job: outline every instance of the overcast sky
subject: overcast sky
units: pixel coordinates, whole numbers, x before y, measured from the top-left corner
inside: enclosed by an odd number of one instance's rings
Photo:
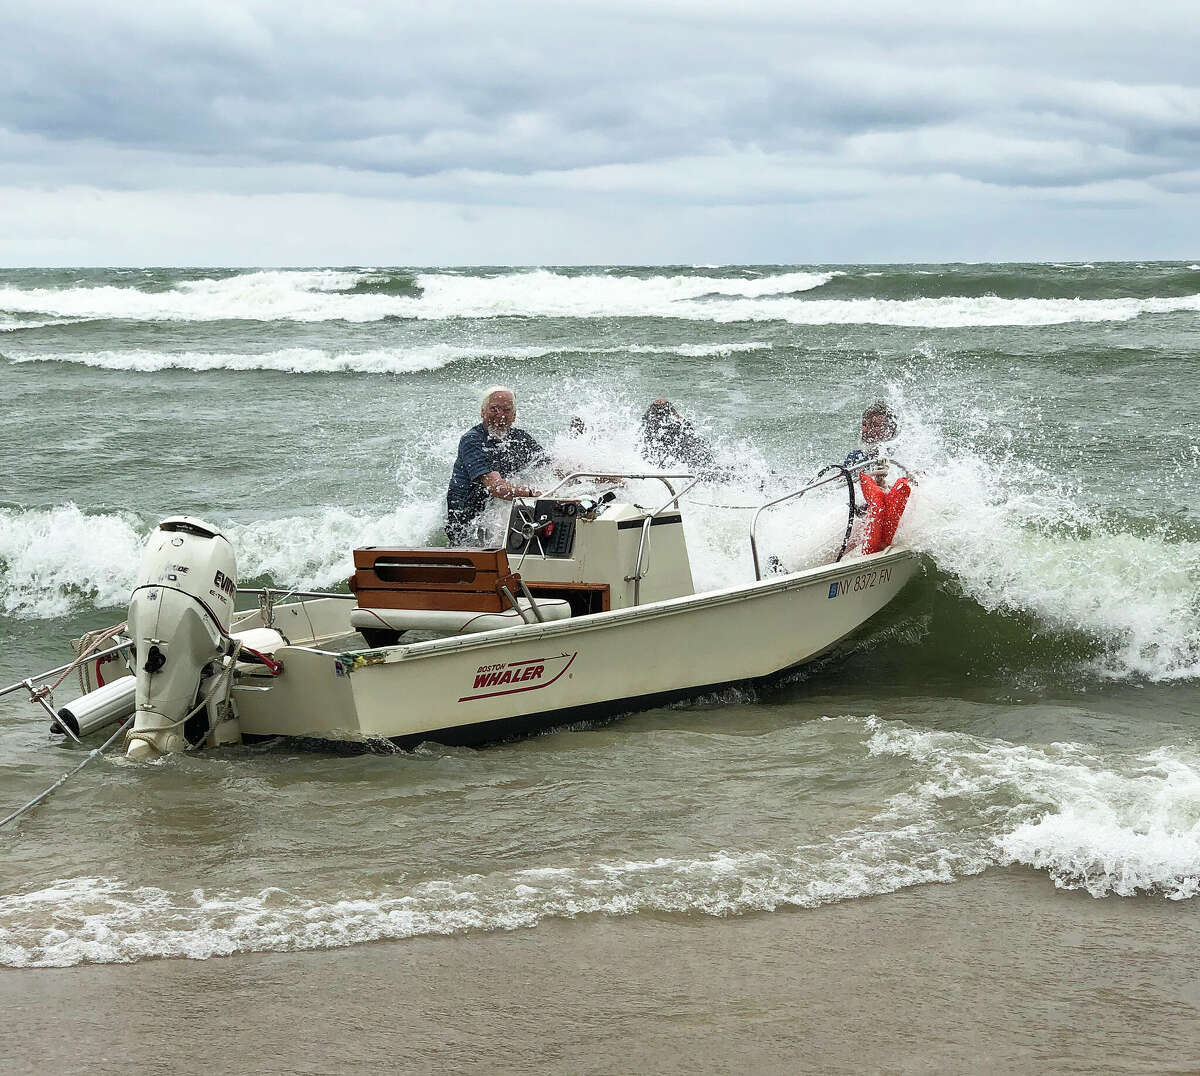
[[[0,265],[367,265],[941,261],[1200,258],[1200,8],[1195,1],[872,3],[678,0],[438,3],[272,0],[173,2],[2,0],[0,4]]]

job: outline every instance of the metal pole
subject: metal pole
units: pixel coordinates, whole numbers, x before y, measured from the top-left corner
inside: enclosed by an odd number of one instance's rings
[[[58,715],[45,701],[45,696],[48,692],[46,688],[34,689],[32,679],[28,679],[22,683],[28,690],[31,700],[39,705],[44,709],[51,720],[51,728],[59,727],[76,743],[81,745],[81,738],[63,722],[59,720]]]
[[[338,592],[319,592],[311,591],[291,590],[286,593],[285,597],[311,598],[335,598],[345,600],[357,600],[354,594]],[[268,592],[277,593],[277,588],[238,588],[238,594],[261,596]]]
[[[523,579],[518,576],[520,590],[529,602],[532,611],[538,623],[545,623],[545,618],[539,608],[536,601],[527,586]]]
[[[667,479],[696,479],[691,473],[627,473],[605,472],[573,472],[563,478],[549,490],[540,495],[541,499],[550,498],[565,484],[578,478],[591,478],[621,480],[641,480],[656,479],[662,481],[669,491],[674,491]]]
[[[761,571],[758,556],[756,538],[756,529],[759,518],[764,511],[786,501],[800,497],[810,491],[835,481],[843,481],[842,474],[847,473],[853,474],[874,465],[875,460],[869,460],[848,468],[839,468],[838,473],[809,483],[800,489],[786,494],[760,506],[753,517],[750,529],[750,541],[756,577],[756,581],[761,581]]]
[[[37,682],[70,670],[80,663],[80,658],[76,659],[58,667],[12,684],[0,690],[0,698],[12,692],[26,687],[31,682]],[[102,651],[87,655],[86,661],[92,661],[118,652],[129,648],[133,644],[128,641]]]

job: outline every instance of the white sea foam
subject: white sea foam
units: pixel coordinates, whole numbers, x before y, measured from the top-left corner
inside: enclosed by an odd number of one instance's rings
[[[746,847],[667,856],[652,853],[567,865],[549,862],[523,868],[385,884],[373,892],[301,893],[270,886],[252,890],[187,890],[130,885],[115,878],[79,877],[0,897],[0,964],[12,967],[44,967],[174,957],[206,958],[242,952],[320,949],[415,936],[530,927],[551,918],[669,912],[727,916],[857,899],[920,884],[945,883],[998,866],[1021,864],[1047,872],[1058,886],[1085,888],[1096,896],[1157,892],[1178,900],[1200,894],[1200,759],[1175,749],[1106,757],[1074,744],[1023,745],[867,718],[829,718],[861,741],[864,756],[907,762],[908,781],[865,822],[811,844],[779,848]]]
[[[300,516],[225,526],[224,531],[237,552],[239,576],[244,579],[268,577],[303,588],[324,587],[344,581],[353,571],[352,550],[357,547],[371,544],[424,545],[444,520],[444,500],[406,498],[403,506],[379,516],[351,512],[338,508],[323,509],[318,515]]]
[[[314,321],[332,319],[366,321],[388,316],[392,311],[370,308],[370,301],[387,297],[342,295],[362,278],[362,274],[330,271],[265,271],[240,274],[224,278],[182,282],[165,291],[145,291],[137,288],[109,285],[90,287],[48,288],[0,287],[0,310],[18,313],[49,314],[74,318],[103,319],[203,321],[229,319]]]
[[[769,304],[748,302],[730,305],[714,314],[713,320],[723,322],[733,321],[782,320],[795,324],[822,325],[872,324],[920,328],[952,328],[976,326],[1045,326],[1073,323],[1130,321],[1145,314],[1200,311],[1200,295],[1177,298],[1125,298],[1102,300],[1068,299],[1006,299],[994,297],[952,297],[905,300],[871,299],[847,300],[782,300]]]
[[[1111,530],[1061,478],[1010,458],[1000,462],[960,446],[954,454],[942,447],[941,430],[920,418],[920,406],[907,407],[908,424],[897,457],[924,469],[917,494],[911,499],[897,539],[931,554],[940,569],[955,576],[966,595],[996,614],[1025,611],[1052,628],[1093,636],[1104,650],[1092,671],[1108,678],[1200,679],[1200,615],[1194,582],[1200,572],[1200,543],[1170,539],[1160,534],[1137,535]]]
[[[1116,531],[1093,522],[1077,494],[1046,476],[1028,474],[1012,459],[1002,467],[960,443],[949,453],[938,425],[915,404],[903,406],[907,421],[895,454],[924,472],[898,534],[898,542],[929,553],[941,571],[954,576],[965,595],[993,613],[1025,612],[1051,630],[1080,633],[1097,641],[1092,673],[1116,679],[1182,680],[1200,678],[1200,617],[1194,581],[1200,574],[1200,543]],[[122,607],[134,583],[141,547],[155,521],[122,514],[89,515],[70,505],[52,509],[0,509],[0,613],[21,618],[54,617],[86,607]],[[443,509],[441,471],[436,482],[416,475],[405,489],[395,489],[395,511],[350,511],[331,505],[276,519],[227,523],[243,580],[268,576],[283,585],[323,588],[347,577],[354,545],[396,541],[423,545],[439,532]],[[770,476],[772,464],[754,444],[723,437],[716,425],[699,427],[713,442],[721,479],[703,483],[689,494],[685,525],[694,581],[701,590],[734,584],[753,577],[747,535],[751,508],[800,481]],[[589,430],[580,438],[558,431],[544,441],[563,467],[634,472],[646,467],[636,448],[639,409],[624,402],[618,391],[588,391]],[[779,554],[788,568],[803,567],[835,552],[845,527],[845,494],[832,488],[827,498],[812,497],[764,517],[759,530],[760,552]],[[666,494],[656,483],[639,483],[620,496],[656,506]],[[455,433],[448,433],[439,457],[452,453]]]
[[[390,317],[436,320],[517,316],[572,318],[639,317],[678,318],[711,322],[778,321],[807,325],[876,324],[927,328],[973,326],[1034,326],[1084,322],[1128,321],[1144,314],[1199,311],[1200,295],[1171,298],[1055,299],[976,297],[829,300],[796,298],[796,293],[814,290],[832,279],[835,273],[789,272],[748,279],[683,275],[619,276],[605,274],[571,275],[545,270],[527,270],[484,276],[443,272],[418,275],[419,297],[349,291],[371,274],[334,271],[273,271],[186,282],[160,293],[113,286],[50,289],[0,288],[0,311],[77,318],[200,321],[228,319],[368,322]]]
[[[62,323],[61,319],[50,320],[40,319],[24,316],[11,316],[0,313],[0,332],[15,332],[21,330],[29,330],[41,328],[49,325]]]
[[[15,354],[8,355],[11,363],[70,363],[102,369],[151,373],[172,369],[192,371],[271,371],[302,374],[324,374],[345,372],[399,374],[438,370],[458,361],[477,358],[515,360],[540,357],[550,353],[549,349],[540,347],[470,348],[439,343],[424,346],[378,349],[356,352],[332,352],[319,349],[295,348],[259,353],[183,352],[176,353],[141,350]]]
[[[64,879],[42,889],[0,897],[0,965],[15,967],[68,966],[86,962],[119,963],[157,957],[205,958],[242,952],[320,949],[415,936],[532,927],[547,919],[596,914],[621,916],[647,912],[671,912],[727,916],[788,907],[806,907],[889,892],[911,885],[947,881],[986,868],[987,858],[950,850],[911,831],[886,834],[867,828],[841,834],[821,845],[779,850],[740,850],[681,856],[598,861],[572,868],[549,864],[523,869],[430,880],[369,893],[317,899],[276,888],[241,893],[201,891],[174,893],[155,887],[132,887],[108,878]]]
[[[568,276],[543,269],[488,277],[448,277],[431,273],[418,278],[424,294],[420,301],[429,313],[413,315],[444,317],[532,316],[555,317],[692,317],[702,320],[722,320],[704,313],[709,304],[722,309],[730,302],[778,301],[765,298],[812,290],[832,280],[834,273],[792,272],[757,278],[720,278],[684,275],[643,277],[598,275]]]
[[[20,619],[63,617],[86,607],[123,609],[136,582],[142,551],[154,524],[126,514],[86,514],[72,504],[52,509],[0,509],[0,614]],[[356,546],[381,543],[424,544],[439,524],[445,509],[439,500],[407,500],[403,507],[382,515],[356,514],[336,507],[317,514],[244,523],[228,522],[221,527],[235,547],[241,580],[267,576],[286,585],[308,588],[329,586],[343,581],[353,572],[352,551]]]
[[[708,296],[751,298],[812,289],[830,280],[832,274],[795,272],[748,279],[687,276],[618,277],[605,275],[570,276],[545,270],[530,270],[490,276],[426,273],[415,278],[423,294],[418,297],[348,291],[372,274],[328,271],[267,271],[185,282],[165,291],[151,292],[130,287],[0,288],[0,310],[16,313],[52,314],[80,318],[201,321],[227,319],[367,322],[389,317],[432,319],[508,316],[643,316]]]
[[[504,347],[487,345],[467,347],[442,343],[351,352],[337,352],[307,348],[293,348],[264,353],[166,352],[137,349],[114,351],[7,353],[7,359],[14,364],[43,363],[69,363],[110,370],[150,373],[166,370],[209,371],[271,371],[300,374],[360,373],[403,374],[439,370],[457,362],[472,360],[486,361],[529,360],[551,355],[650,354],[675,355],[691,358],[702,358],[770,349],[769,343],[733,342],[725,344],[634,345],[598,348],[527,346]]]
[[[1002,865],[1023,864],[1047,872],[1060,888],[1084,888],[1094,896],[1158,892],[1175,900],[1200,896],[1200,758],[1180,748],[1161,748],[1144,754],[1104,757],[1075,744],[1028,746],[986,740],[957,733],[915,729],[903,724],[876,722],[870,748],[876,754],[905,756],[919,762],[924,777],[919,787],[892,802],[903,822],[913,812],[936,818],[943,811],[967,808],[999,822],[990,839],[996,861]]]
[[[126,514],[88,515],[71,504],[48,510],[27,510],[0,508],[0,613],[20,618],[42,618],[63,616],[83,603],[101,608],[126,604],[146,537],[137,520]]]
[[[617,347],[589,350],[590,354],[619,354],[623,353],[677,355],[695,358],[706,358],[768,350],[772,348],[771,344],[748,341],[728,343],[660,345],[633,344],[625,347]]]

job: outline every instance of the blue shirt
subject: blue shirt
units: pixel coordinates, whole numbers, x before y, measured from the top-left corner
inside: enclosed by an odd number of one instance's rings
[[[548,462],[549,458],[540,444],[529,434],[518,428],[512,428],[506,437],[499,440],[492,437],[481,422],[461,436],[447,494],[448,524],[459,527],[468,526],[487,508],[490,495],[478,479],[494,471],[507,479],[530,466]]]

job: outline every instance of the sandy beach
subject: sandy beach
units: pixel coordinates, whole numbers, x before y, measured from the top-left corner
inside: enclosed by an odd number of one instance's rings
[[[1200,922],[1192,906],[1153,898],[1100,900],[1054,889],[1044,877],[1016,870],[813,909],[728,919],[639,916],[546,922],[532,930],[430,937],[329,951],[0,972],[8,1073],[61,1072],[577,1072],[1017,1071],[1064,1072],[1191,1071],[1200,1066],[1200,977],[1191,958],[1200,943]]]

